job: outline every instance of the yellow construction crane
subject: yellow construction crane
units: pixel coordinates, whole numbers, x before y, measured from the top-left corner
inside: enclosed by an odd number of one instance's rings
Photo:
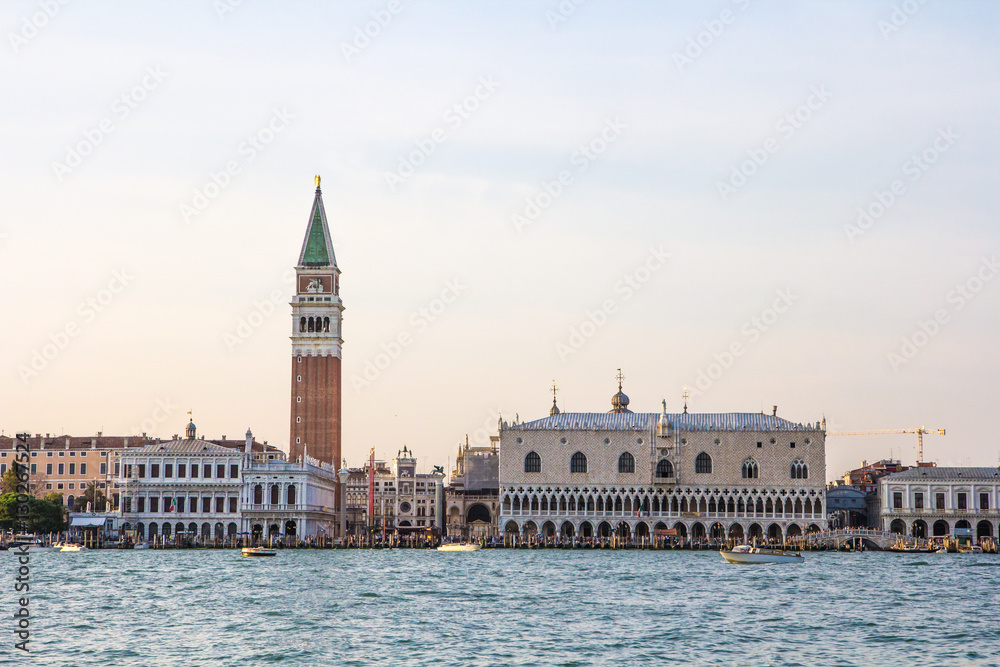
[[[927,429],[923,426],[915,429],[892,429],[876,430],[827,433],[826,436],[846,436],[869,435],[908,434],[917,434],[918,438],[918,453],[917,460],[918,464],[923,462],[923,435],[935,433],[942,436],[946,434],[946,429]]]

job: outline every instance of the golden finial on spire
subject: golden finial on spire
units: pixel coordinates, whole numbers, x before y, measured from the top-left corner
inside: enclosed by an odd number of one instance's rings
[[[317,188],[317,190],[320,186],[321,181],[321,177],[319,175],[315,175],[315,184]]]

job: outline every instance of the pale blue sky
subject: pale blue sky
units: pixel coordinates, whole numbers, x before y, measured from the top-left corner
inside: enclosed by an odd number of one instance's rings
[[[409,444],[426,467],[447,462],[459,442],[502,414],[527,420],[547,415],[553,378],[564,411],[606,411],[620,366],[636,411],[680,410],[683,386],[697,387],[700,372],[718,374],[691,399],[692,411],[770,411],[798,422],[826,418],[838,430],[944,426],[949,435],[927,439],[927,457],[951,464],[997,464],[1000,447],[993,421],[997,396],[1000,279],[985,281],[971,300],[954,296],[955,285],[996,273],[988,260],[1000,250],[997,220],[999,10],[992,3],[583,2],[564,22],[552,22],[560,2],[399,2],[322,3],[245,1],[220,17],[221,2],[68,3],[48,18],[39,1],[3,3],[0,215],[0,308],[6,321],[0,425],[9,432],[124,433],[137,427],[166,436],[181,432],[189,408],[205,436],[241,435],[249,425],[260,438],[287,448],[290,345],[287,272],[297,259],[317,173],[321,174],[345,298],[344,453],[356,465],[373,444],[381,457]],[[828,475],[891,454],[913,461],[915,436],[829,440]],[[240,170],[188,224],[182,211],[231,160]],[[899,193],[882,217],[851,239],[844,229],[898,180]],[[355,389],[367,366],[400,333],[413,340],[371,383]],[[767,145],[774,152],[724,201],[718,184]],[[938,310],[944,322],[906,364],[890,360]],[[572,355],[559,349],[610,298],[614,310]],[[649,258],[651,247],[671,253],[636,291],[615,287]],[[394,190],[385,176],[428,140],[435,150]],[[69,326],[75,333],[36,375],[25,373],[34,356]],[[227,339],[277,289],[277,304],[238,345]],[[431,322],[420,314],[456,278],[462,293]],[[392,19],[349,58],[343,49],[379,13]],[[791,306],[763,331],[752,320],[767,315],[778,290],[791,290]],[[128,282],[100,311],[80,304],[102,295],[118,270]],[[547,208],[519,231],[512,218],[540,195]],[[77,167],[62,169],[68,150],[102,136]],[[743,352],[720,375],[710,365],[735,342]],[[243,142],[269,125],[280,130],[260,151]],[[607,142],[592,162],[576,153],[604,131]],[[549,205],[543,187],[563,172],[568,183]],[[677,57],[699,38],[705,46],[687,63]],[[448,111],[478,91],[465,118]],[[909,160],[927,151],[934,162],[921,169]],[[160,423],[157,401],[177,406]]]

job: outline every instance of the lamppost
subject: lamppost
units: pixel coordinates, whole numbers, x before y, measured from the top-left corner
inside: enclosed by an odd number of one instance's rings
[[[346,531],[347,527],[346,516],[347,492],[347,483],[350,473],[348,469],[343,468],[337,473],[341,484],[341,524],[340,531],[341,543],[344,544],[346,540]]]

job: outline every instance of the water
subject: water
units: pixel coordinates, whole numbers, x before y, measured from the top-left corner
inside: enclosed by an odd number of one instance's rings
[[[1000,665],[1000,556],[807,553],[804,565],[730,566],[715,552],[493,551],[454,554],[412,550],[280,552],[274,559],[241,558],[236,551],[104,551],[32,554],[32,653],[14,656],[14,665],[294,666],[327,665],[930,665]],[[4,623],[0,665],[14,652],[10,621]],[[9,584],[3,583],[4,616],[13,606]]]

